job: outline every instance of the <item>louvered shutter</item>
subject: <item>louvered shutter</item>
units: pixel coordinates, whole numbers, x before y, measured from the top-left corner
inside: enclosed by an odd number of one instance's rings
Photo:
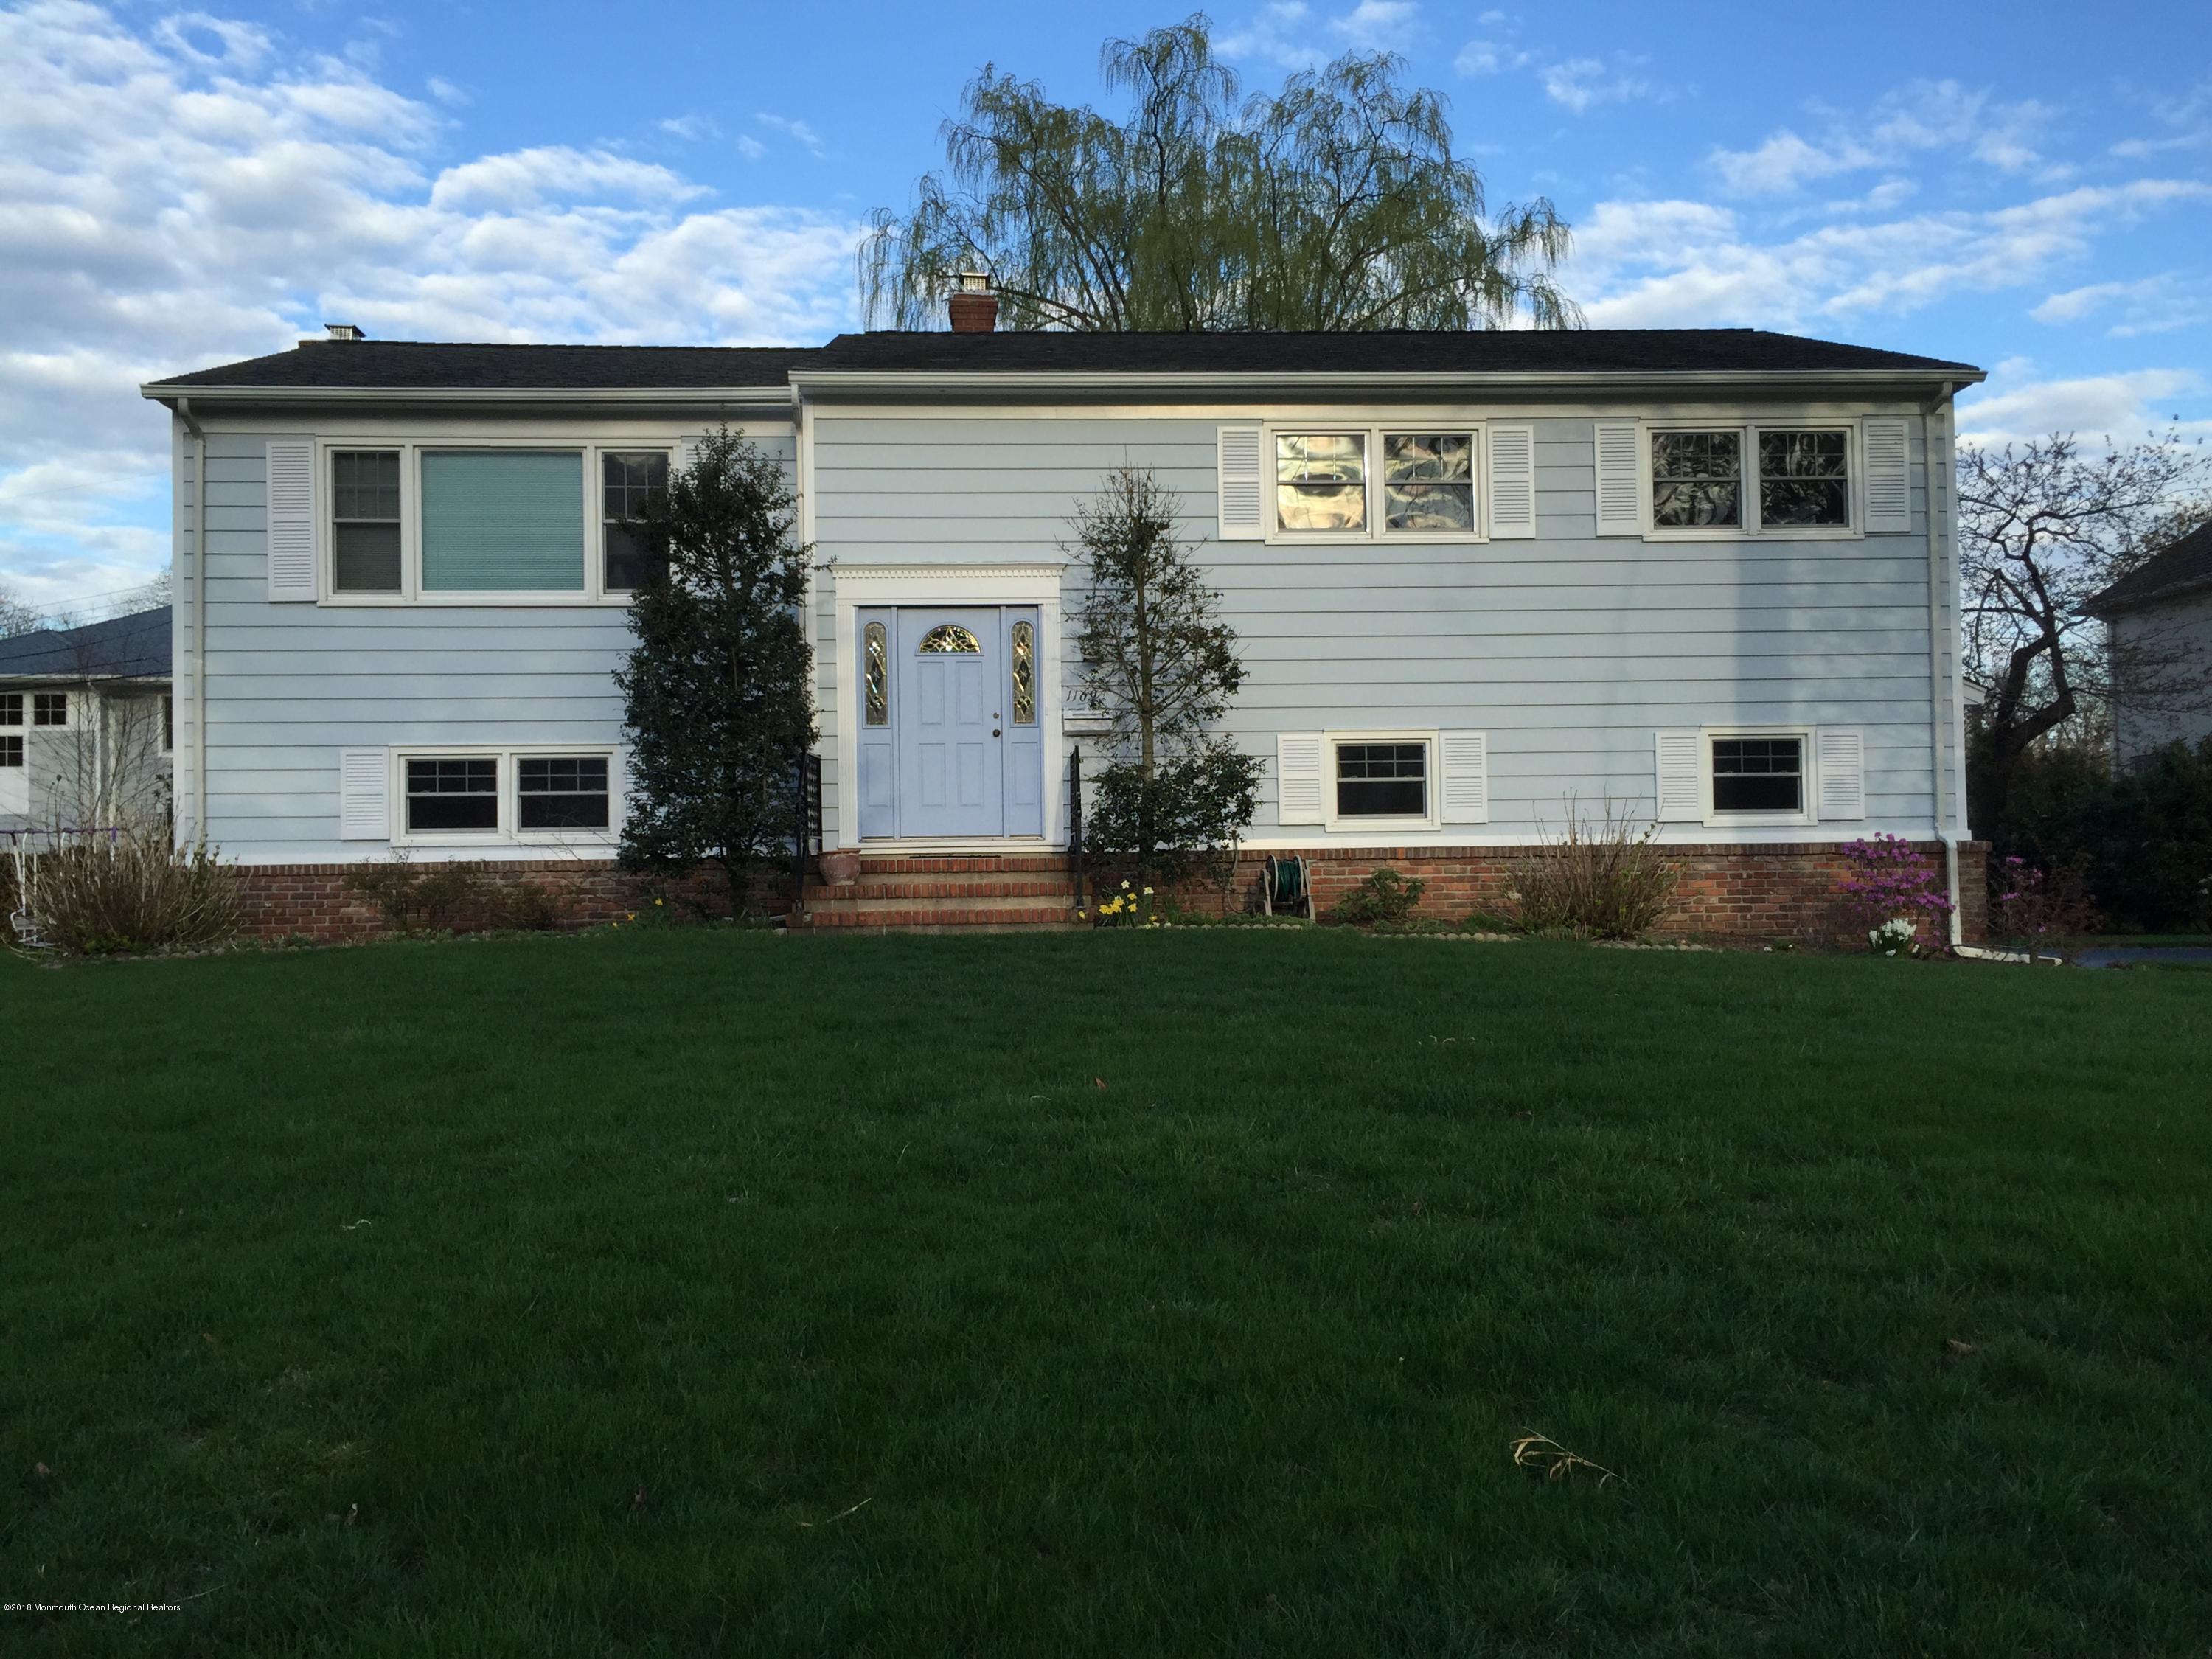
[[[1321,733],[1306,734],[1278,734],[1278,764],[1279,823],[1285,824],[1318,824],[1324,822],[1323,771],[1324,739]]]
[[[1528,425],[1492,425],[1488,428],[1489,493],[1489,533],[1492,538],[1530,538],[1535,536],[1535,479],[1534,428]]]
[[[312,439],[276,439],[266,445],[268,597],[273,602],[313,602],[317,597],[314,495],[314,444]]]
[[[1486,733],[1477,732],[1446,732],[1440,734],[1442,822],[1445,823],[1486,823],[1488,818]]]
[[[1824,822],[1861,821],[1866,817],[1863,734],[1857,729],[1821,728],[1816,733],[1818,777],[1818,817]]]
[[[1905,418],[1869,418],[1863,422],[1863,449],[1864,471],[1865,529],[1868,533],[1909,532],[1911,528],[1909,469],[1908,426]]]
[[[1632,422],[1598,422],[1595,429],[1596,532],[1601,536],[1640,536],[1643,528],[1641,445],[1638,424]]]
[[[687,474],[696,467],[702,441],[696,437],[685,437],[679,441],[678,458],[678,469]]]
[[[1224,426],[1217,429],[1218,535],[1220,539],[1260,539],[1265,535],[1262,431],[1256,426]]]
[[[1662,823],[1704,821],[1703,787],[1704,742],[1701,732],[1694,729],[1658,731],[1656,734],[1656,819]]]
[[[342,750],[339,757],[339,793],[340,839],[388,841],[391,835],[389,794],[390,758],[385,749]]]

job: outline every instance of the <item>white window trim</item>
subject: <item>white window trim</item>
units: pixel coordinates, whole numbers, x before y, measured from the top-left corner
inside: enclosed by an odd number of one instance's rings
[[[1486,422],[1454,419],[1383,418],[1363,416],[1352,420],[1277,421],[1263,423],[1261,430],[1264,543],[1279,545],[1372,544],[1379,543],[1480,544],[1487,542]],[[1382,502],[1382,438],[1407,434],[1465,435],[1470,440],[1474,530],[1466,532],[1390,531],[1384,526]],[[1353,435],[1364,439],[1366,527],[1358,531],[1310,532],[1283,530],[1278,518],[1277,435]]]
[[[314,503],[317,543],[317,603],[323,606],[380,608],[402,605],[627,607],[634,597],[632,591],[606,589],[602,455],[665,453],[672,472],[682,465],[682,445],[678,440],[580,440],[572,434],[481,436],[465,434],[432,439],[319,437],[316,441]],[[584,585],[579,589],[459,591],[422,588],[420,460],[424,453],[471,453],[499,450],[579,454],[582,463]],[[337,452],[396,452],[400,457],[401,586],[397,592],[339,592],[335,586],[335,514],[331,457]]]
[[[1641,421],[1638,434],[1639,500],[1643,537],[1649,541],[1711,541],[1714,540],[1828,541],[1863,539],[1865,529],[1863,444],[1856,418],[1807,416],[1800,418],[1674,418]],[[1848,525],[1841,526],[1765,526],[1759,517],[1758,441],[1760,432],[1766,431],[1841,431],[1845,436]],[[1735,526],[1656,526],[1654,521],[1653,437],[1659,433],[1735,431],[1741,434],[1743,475],[1740,481],[1742,524]]]
[[[1812,724],[1726,724],[1700,727],[1700,803],[1705,826],[1721,828],[1767,825],[1784,827],[1814,826],[1818,823],[1819,788],[1817,728]],[[1801,742],[1801,809],[1796,812],[1766,811],[1718,811],[1714,805],[1714,740],[1740,738],[1797,738]]]
[[[492,746],[469,744],[417,744],[392,747],[388,752],[389,839],[393,847],[453,848],[472,847],[520,846],[605,849],[617,844],[624,816],[625,782],[619,750],[606,744],[539,744]],[[604,830],[580,830],[525,831],[519,829],[519,759],[543,756],[605,758],[609,762],[609,828]],[[412,834],[407,827],[406,763],[409,759],[489,759],[497,762],[498,826],[493,830],[441,830]]]
[[[1332,730],[1322,732],[1323,829],[1329,831],[1441,830],[1441,728],[1373,730]],[[1426,747],[1424,798],[1428,811],[1422,816],[1341,815],[1338,810],[1337,748],[1343,744],[1422,742]]]

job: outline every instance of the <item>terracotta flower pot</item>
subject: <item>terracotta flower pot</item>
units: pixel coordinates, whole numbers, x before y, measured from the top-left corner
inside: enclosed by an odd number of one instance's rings
[[[822,878],[826,884],[836,886],[849,885],[856,881],[860,866],[860,854],[856,849],[831,849],[823,851],[817,856],[817,865]]]

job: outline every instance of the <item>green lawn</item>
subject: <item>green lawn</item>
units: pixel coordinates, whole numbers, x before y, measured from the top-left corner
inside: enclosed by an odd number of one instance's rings
[[[182,1603],[174,1614],[0,1614],[0,1652],[928,1655],[2203,1654],[2212,1640],[2212,1052],[2203,977],[1255,933],[823,939],[695,929],[0,971],[9,1018],[0,1187],[0,1601]],[[1538,1431],[1621,1477],[1532,1480],[1508,1449]]]

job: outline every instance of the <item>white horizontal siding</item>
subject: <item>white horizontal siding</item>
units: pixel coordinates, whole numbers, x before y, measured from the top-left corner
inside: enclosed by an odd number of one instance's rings
[[[1651,811],[1653,730],[1726,722],[1850,724],[1867,733],[1870,828],[1925,831],[1929,824],[1927,579],[1918,435],[1913,446],[1915,533],[1842,540],[1599,540],[1595,534],[1595,438],[1589,418],[1537,421],[1537,539],[1487,544],[1416,540],[1280,545],[1213,540],[1214,419],[840,415],[814,416],[815,526],[819,556],[856,564],[1029,562],[1063,558],[1070,514],[1115,465],[1146,466],[1182,496],[1185,524],[1237,633],[1248,678],[1225,725],[1247,750],[1272,757],[1278,732],[1365,727],[1468,729],[1489,732],[1492,836],[1559,821],[1567,796]],[[842,678],[826,606],[817,635],[826,710]],[[1267,780],[1255,836],[1276,835],[1273,777]]]

